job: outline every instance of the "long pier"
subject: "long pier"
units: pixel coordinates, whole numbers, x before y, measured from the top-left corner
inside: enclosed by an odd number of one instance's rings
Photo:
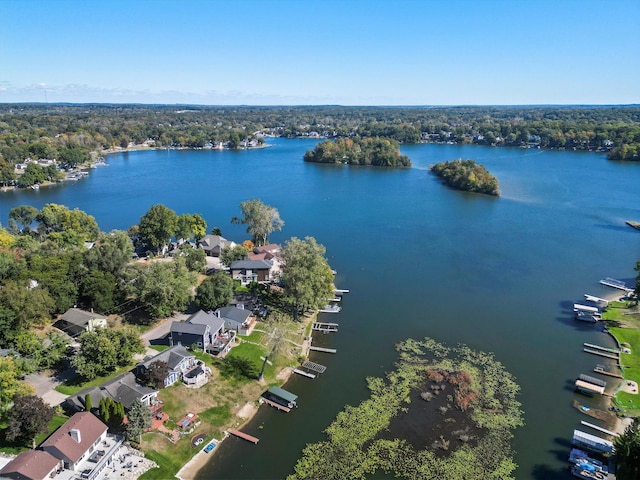
[[[337,351],[337,349],[328,348],[318,347],[310,346],[312,347],[309,347],[310,350],[315,351],[327,353],[336,353]]]
[[[616,355],[588,348],[584,348],[583,350],[584,352],[616,360],[620,361],[619,360],[619,355],[615,354]]]
[[[240,431],[233,429],[227,429],[228,433],[237,437],[253,443],[256,444],[258,443],[259,439],[250,435],[244,433]]]
[[[598,345],[587,343],[583,343],[583,346],[589,348],[607,352],[617,354],[621,354],[620,350],[612,348],[604,347]]]
[[[282,405],[276,402],[270,400],[263,397],[261,397],[260,400],[261,403],[265,403],[268,405],[278,409],[287,413],[291,411],[291,408]]]
[[[607,277],[599,282],[600,284],[628,292],[629,292],[633,291],[633,289],[626,286],[626,284],[622,281]]]
[[[614,437],[618,437],[619,435],[618,433],[605,429],[596,425],[590,423],[583,420],[582,422],[581,420],[581,424],[594,429],[598,431]]]
[[[606,371],[607,370],[600,369],[596,367],[593,371],[596,373],[613,377],[623,379],[624,377],[623,375]]]

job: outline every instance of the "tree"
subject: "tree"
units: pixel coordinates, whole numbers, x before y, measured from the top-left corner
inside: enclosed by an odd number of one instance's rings
[[[227,272],[219,270],[212,274],[209,278],[206,279],[197,287],[195,301],[197,306],[204,310],[213,310],[228,305],[233,298],[234,287],[233,280]]]
[[[45,205],[35,218],[39,223],[39,231],[43,229],[46,233],[55,232],[65,232],[72,231],[77,233],[83,237],[83,241],[92,241],[96,239],[99,233],[99,229],[94,217],[85,213],[77,208],[70,210],[64,205],[50,203]]]
[[[131,439],[138,438],[138,443],[141,443],[141,438],[146,429],[150,428],[152,423],[151,413],[147,407],[136,397],[127,415],[127,436]]]
[[[166,361],[158,360],[153,362],[145,369],[144,376],[144,381],[149,385],[158,390],[165,386],[165,381],[171,370]]]
[[[91,270],[82,280],[79,291],[79,296],[81,303],[87,307],[105,313],[111,311],[116,305],[116,286],[117,288],[116,278],[112,273],[95,270]]]
[[[33,388],[24,382],[20,380],[20,373],[17,368],[12,357],[0,357],[0,418],[7,411],[14,398],[18,395],[29,395],[33,393]]]
[[[10,441],[18,440],[25,443],[30,440],[35,449],[35,439],[36,435],[47,432],[49,423],[54,415],[53,409],[42,400],[42,398],[36,395],[16,395],[13,400],[13,405],[9,412],[9,418],[8,427],[6,431],[6,439]]]
[[[92,401],[91,397],[89,393],[87,393],[84,398],[85,406],[85,410],[90,413],[93,408]]]
[[[99,405],[99,416],[108,427],[112,429],[119,429],[123,422],[125,416],[124,405],[120,402],[115,401],[108,397],[101,399]]]
[[[139,225],[139,233],[148,248],[155,249],[157,253],[160,253],[163,247],[169,244],[171,238],[175,235],[177,227],[177,217],[174,211],[161,204],[157,204],[152,206],[148,212],[141,218]]]
[[[107,234],[101,234],[93,247],[87,250],[84,255],[84,262],[86,267],[90,270],[98,270],[118,276],[132,258],[134,251],[133,243],[127,232],[115,230]]]
[[[71,360],[71,364],[79,375],[87,380],[91,380],[97,377],[113,372],[118,367],[130,365],[134,354],[145,352],[140,338],[133,329],[99,329],[83,332],[78,339],[80,347]]]
[[[268,237],[272,232],[281,230],[284,225],[284,221],[280,217],[278,210],[275,208],[265,204],[258,199],[253,199],[241,203],[240,206],[243,216],[242,220],[236,217],[232,218],[232,223],[247,225],[247,233],[252,234],[253,241],[256,246],[266,245],[268,242]]]
[[[199,248],[194,248],[189,244],[184,244],[179,247],[180,253],[185,260],[185,264],[188,270],[192,272],[203,273],[207,264],[206,259],[206,254],[204,250]]]
[[[27,205],[22,205],[14,208],[10,210],[9,215],[9,219],[13,220],[20,225],[22,225],[22,231],[26,233],[30,233],[30,228],[32,223],[36,218],[39,212],[37,208]]]
[[[198,214],[184,214],[177,217],[177,224],[176,237],[179,239],[189,240],[193,237],[197,242],[206,235],[206,222],[202,216]]]
[[[625,429],[624,433],[615,439],[614,443],[615,447],[615,454],[617,463],[616,478],[620,480],[637,480],[640,476],[640,418],[636,417]]]
[[[28,329],[34,326],[40,326],[48,324],[56,307],[55,301],[51,296],[46,288],[39,286],[34,287],[26,281],[18,281],[8,280],[0,290],[0,305],[4,306],[13,312],[15,316],[14,328],[19,330]]]
[[[155,262],[141,267],[133,285],[134,292],[140,302],[152,318],[160,318],[170,316],[174,311],[184,310],[192,299],[192,290],[195,285],[197,276],[186,268],[184,259],[178,257],[172,262]]]
[[[270,359],[282,353],[288,344],[288,341],[286,335],[286,320],[282,314],[275,314],[272,318],[268,325],[269,331],[267,335],[267,348],[269,348],[269,353],[265,356],[258,379],[258,381],[263,381],[266,366]]]
[[[325,247],[317,243],[313,237],[307,237],[303,240],[294,237],[285,243],[282,254],[283,264],[281,279],[284,284],[284,296],[291,306],[294,319],[297,320],[298,315],[309,309],[317,309],[325,306],[328,299],[334,295],[333,275],[324,255]]]
[[[65,165],[70,168],[74,168],[78,165],[83,163],[90,162],[91,158],[89,150],[86,148],[76,144],[69,144],[59,148],[58,159],[63,165]]]
[[[221,264],[228,268],[234,261],[248,259],[248,251],[244,246],[240,245],[236,245],[232,247],[226,244],[223,248],[220,254],[220,260]]]
[[[638,274],[636,278],[636,283],[634,291],[635,295],[635,301],[636,303],[640,301],[640,261],[638,261],[634,269]]]
[[[209,232],[213,235],[222,236],[222,232],[220,228],[218,227],[212,227],[211,231]]]

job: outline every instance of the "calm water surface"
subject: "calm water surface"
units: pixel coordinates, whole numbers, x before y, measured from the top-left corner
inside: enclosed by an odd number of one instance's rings
[[[346,404],[357,404],[368,396],[364,378],[381,375],[393,368],[395,343],[405,338],[429,336],[451,345],[462,342],[474,348],[493,352],[521,384],[526,426],[516,431],[515,445],[518,479],[568,478],[565,462],[573,429],[579,426],[581,414],[570,406],[574,397],[572,382],[579,373],[588,373],[598,361],[580,350],[583,342],[611,345],[606,335],[571,319],[571,304],[585,293],[600,295],[607,292],[597,281],[606,276],[632,280],[634,264],[640,257],[640,234],[623,224],[628,219],[640,220],[640,165],[608,162],[602,154],[455,146],[423,145],[402,147],[415,166],[404,171],[304,164],[300,158],[315,141],[272,139],[270,148],[250,151],[166,151],[119,154],[108,158],[109,167],[94,169],[88,179],[58,187],[3,194],[0,198],[0,219],[6,223],[9,209],[26,203],[39,207],[51,202],[77,207],[95,216],[102,230],[125,229],[136,222],[154,203],[162,203],[180,213],[202,213],[210,227],[219,226],[226,237],[240,242],[247,237],[242,226],[230,225],[230,217],[239,214],[239,202],[256,197],[279,209],[286,226],[271,239],[279,243],[291,237],[311,235],[326,246],[331,266],[338,271],[336,285],[351,290],[339,315],[329,317],[340,324],[340,331],[317,340],[338,350],[336,355],[314,353],[311,359],[329,367],[317,380],[295,377],[285,387],[299,395],[299,408],[288,416],[264,407],[244,430],[260,438],[257,446],[231,438],[221,444],[200,478],[275,479],[289,475],[304,445],[324,438],[323,431]],[[446,189],[428,173],[428,164],[462,157],[475,159],[499,178],[503,196],[494,198]]]

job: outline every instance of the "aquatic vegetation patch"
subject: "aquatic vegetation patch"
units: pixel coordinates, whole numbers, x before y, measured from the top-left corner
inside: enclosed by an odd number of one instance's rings
[[[420,341],[409,339],[398,344],[399,360],[386,378],[367,378],[370,397],[357,406],[346,406],[326,430],[328,440],[307,445],[288,480],[301,479],[364,479],[380,471],[407,479],[456,479],[479,478],[509,479],[516,467],[511,444],[513,430],[523,424],[520,404],[516,399],[519,389],[513,377],[491,354],[475,351],[463,345],[450,349],[428,337]]]

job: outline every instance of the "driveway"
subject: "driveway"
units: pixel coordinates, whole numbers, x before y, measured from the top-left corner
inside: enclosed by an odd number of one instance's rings
[[[53,406],[60,405],[68,396],[56,391],[55,387],[75,376],[75,372],[71,369],[67,369],[59,374],[52,377],[46,375],[42,373],[34,373],[26,376],[25,381],[35,389],[36,395],[41,397],[48,405]]]
[[[173,316],[162,320],[156,326],[144,333],[141,337],[144,345],[147,346],[151,344],[166,344],[166,339],[170,331],[171,325],[173,321],[184,321],[191,315],[184,313],[178,313]]]

